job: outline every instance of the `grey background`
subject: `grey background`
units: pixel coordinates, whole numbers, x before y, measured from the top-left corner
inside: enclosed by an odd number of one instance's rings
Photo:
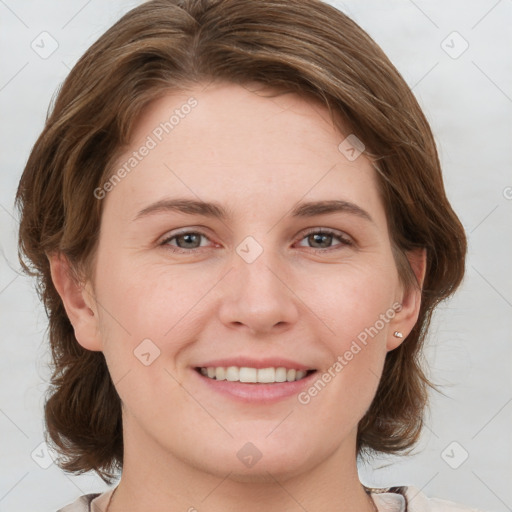
[[[512,384],[511,380],[512,328],[512,251],[511,232],[512,190],[511,159],[512,113],[511,0],[446,1],[438,0],[354,0],[331,2],[356,20],[382,47],[412,87],[431,124],[439,147],[448,195],[470,238],[466,279],[457,294],[437,311],[424,354],[433,380],[441,385],[446,396],[431,394],[431,413],[414,455],[407,457],[381,457],[359,469],[364,484],[378,486],[414,484],[426,494],[498,512],[512,510]],[[53,511],[84,493],[102,491],[106,486],[96,475],[69,476],[59,469],[40,445],[43,440],[42,410],[48,379],[48,352],[45,339],[46,317],[30,279],[20,274],[16,251],[17,222],[12,200],[31,147],[42,129],[50,99],[78,58],[115,21],[138,2],[117,0],[27,1],[0,0],[0,159],[0,312],[1,338],[0,379],[0,511]],[[47,31],[59,45],[53,54],[43,59],[30,45],[40,43],[42,31]],[[45,48],[52,48],[47,38]]]

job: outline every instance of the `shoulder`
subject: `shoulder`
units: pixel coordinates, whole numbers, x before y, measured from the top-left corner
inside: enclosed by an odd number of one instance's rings
[[[405,496],[409,504],[409,512],[485,512],[485,511],[456,502],[444,499],[433,497],[429,497],[415,486],[411,485],[409,486],[405,486],[404,491]]]
[[[372,496],[378,508],[379,512],[486,512],[480,509],[472,508],[463,504],[439,498],[429,497],[413,484],[408,486],[404,486],[380,489],[371,489]]]
[[[113,492],[113,488],[101,493],[94,493],[83,495],[81,496],[71,503],[58,510],[57,512],[105,512],[106,509],[111,496]]]
[[[89,512],[90,508],[90,503],[97,497],[101,495],[98,493],[93,493],[91,494],[83,495],[71,503],[58,510],[57,512]]]

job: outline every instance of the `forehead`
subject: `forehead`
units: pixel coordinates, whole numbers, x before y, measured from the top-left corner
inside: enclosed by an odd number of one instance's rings
[[[276,206],[300,200],[343,199],[361,203],[367,208],[382,212],[374,169],[364,154],[352,160],[345,151],[350,133],[342,133],[333,125],[327,108],[314,98],[280,91],[257,84],[240,85],[229,83],[216,83],[168,93],[148,105],[136,123],[129,149],[118,158],[112,170],[127,168],[126,176],[110,195],[131,210],[143,207],[147,202],[174,195],[226,202],[234,211],[238,207],[258,212],[266,202]]]

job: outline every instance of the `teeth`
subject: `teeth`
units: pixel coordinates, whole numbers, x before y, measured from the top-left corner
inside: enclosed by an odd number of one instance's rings
[[[275,382],[275,369],[273,368],[265,368],[263,369],[258,369],[257,372],[257,382],[262,383],[271,383]]]
[[[238,381],[239,379],[239,372],[237,367],[228,367],[226,370],[226,380],[229,381]]]
[[[256,368],[242,367],[238,370],[239,376],[239,382],[247,382],[251,383],[257,382],[257,375],[258,371]],[[237,369],[233,367],[232,373],[235,378],[231,380],[236,380],[236,373]]]
[[[275,372],[275,378],[276,382],[286,382],[287,378],[287,369],[280,367],[278,367]]]
[[[290,382],[299,380],[305,377],[307,372],[302,370],[288,369],[281,367],[274,368],[272,367],[259,369],[248,367],[241,367],[231,366],[226,368],[222,367],[216,367],[200,368],[201,374],[212,379],[221,380],[225,380],[235,382],[237,381],[247,383],[261,383]]]

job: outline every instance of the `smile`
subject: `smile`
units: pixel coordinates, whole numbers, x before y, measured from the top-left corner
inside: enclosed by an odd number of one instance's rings
[[[244,367],[231,366],[227,367],[206,367],[196,368],[203,376],[219,381],[224,380],[232,382],[253,383],[253,384],[262,383],[278,383],[299,381],[315,371],[315,370],[307,370],[289,369],[282,367],[272,367],[262,368]]]

